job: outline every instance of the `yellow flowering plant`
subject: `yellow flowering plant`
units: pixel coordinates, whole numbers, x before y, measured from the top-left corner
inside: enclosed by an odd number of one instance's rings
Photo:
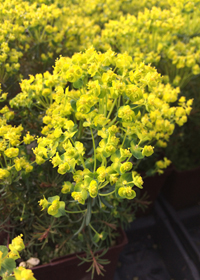
[[[126,14],[136,15],[140,12],[144,11],[146,9],[150,9],[153,7],[159,7],[162,9],[168,8],[169,6],[168,0],[142,0],[140,1],[134,0],[133,0],[124,1],[122,8],[123,13]]]
[[[24,175],[22,174],[27,174],[32,171],[33,167],[28,155],[25,145],[27,145],[34,141],[34,137],[28,131],[22,139],[22,133],[23,129],[22,125],[17,126],[13,126],[9,123],[14,117],[14,112],[9,109],[6,104],[0,111],[0,183],[3,187],[2,192],[3,189],[12,184],[15,180],[18,180],[18,177]]]
[[[95,42],[99,42],[99,48],[104,50],[111,47],[118,52],[122,52],[126,51],[132,56],[135,63],[142,62],[155,66],[159,73],[163,74],[163,84],[169,83],[174,87],[180,87],[181,93],[185,98],[194,100],[193,107],[188,123],[183,128],[177,127],[171,139],[170,145],[167,148],[167,157],[170,158],[176,168],[180,170],[194,168],[200,165],[198,160],[200,132],[199,123],[199,107],[200,109],[199,95],[200,55],[199,42],[200,38],[199,33],[199,26],[200,10],[199,1],[195,0],[191,1],[179,0],[181,1],[168,1],[168,5],[163,9],[161,3],[135,15],[129,14],[118,19],[109,21],[102,32],[101,37]]]
[[[0,0],[0,19],[2,30],[0,37],[0,82],[4,91],[9,92],[9,100],[5,101],[8,94],[0,92],[0,99],[3,103],[0,109],[0,207],[1,211],[0,228],[7,233],[9,241],[23,232],[26,247],[21,254],[23,261],[35,255],[43,264],[48,262],[53,258],[80,251],[85,251],[87,256],[86,261],[91,261],[92,274],[96,271],[103,274],[103,266],[109,262],[101,257],[95,257],[95,252],[110,247],[116,239],[118,226],[123,227],[133,220],[137,208],[143,206],[136,202],[145,177],[157,173],[162,174],[171,162],[167,157],[161,158],[160,151],[168,146],[168,142],[176,127],[178,131],[186,123],[192,108],[192,99],[181,96],[184,88],[199,76],[199,4],[197,0],[188,1],[162,0],[158,1],[96,0],[66,0],[12,1]],[[9,268],[8,273],[6,264],[8,257],[14,260],[20,256],[16,247],[21,236],[10,245],[10,253],[4,249],[0,255],[0,262],[4,279],[34,279],[33,274],[23,268]],[[15,81],[20,81],[21,93],[10,99],[10,86],[16,87]],[[91,45],[91,41],[97,47],[106,53],[97,52]],[[56,57],[55,67],[51,67]]]
[[[71,1],[65,1],[62,5],[56,1],[53,3],[43,3],[46,1],[24,1],[15,0],[11,2],[6,0],[0,0],[0,7],[1,11],[0,20],[2,32],[0,38],[0,82],[5,90],[15,94],[18,88],[16,86],[21,78],[25,78],[30,74],[40,73],[50,69],[54,61],[60,54],[67,55],[71,55],[76,51],[80,51],[90,45],[94,37],[101,32],[99,25],[95,24],[95,20],[91,17],[82,14],[77,5],[73,5]]]
[[[15,81],[20,79],[20,74],[26,77],[28,71],[38,71],[34,69],[38,66],[36,62],[45,51],[43,49],[51,39],[51,35],[55,37],[58,27],[54,27],[54,21],[60,16],[61,12],[55,5],[48,6],[46,5],[37,6],[37,3],[31,4],[27,1],[20,1],[16,0],[11,2],[6,0],[7,1],[0,1],[1,15],[0,20],[2,28],[2,31],[0,39],[0,63],[1,67],[0,76],[0,82],[8,86],[11,80],[13,85]],[[49,48],[48,56],[51,57],[53,56],[52,50]],[[48,29],[48,26],[51,30],[51,33]],[[40,67],[41,69],[41,62]]]
[[[199,45],[199,18],[200,12],[198,0],[190,1],[180,0],[182,1],[169,1],[169,8],[162,10],[160,6],[147,9],[143,12],[139,12],[138,15],[127,15],[122,17],[118,20],[112,20],[107,23],[100,39],[102,45],[105,44],[110,46],[115,50],[119,52],[127,51],[133,58],[135,62],[145,62],[146,64],[151,63],[165,76],[164,79],[175,86],[184,87],[194,77],[200,74],[199,62],[199,56],[200,52]]]
[[[104,53],[99,53],[93,48],[89,48],[85,52],[75,54],[71,57],[60,57],[56,61],[53,73],[38,74],[22,81],[21,86],[22,91],[9,102],[15,112],[29,110],[39,112],[44,124],[33,147],[35,168],[48,169],[53,175],[54,184],[50,181],[42,196],[38,200],[42,210],[41,217],[34,226],[38,232],[32,234],[30,244],[37,243],[36,238],[42,241],[47,250],[51,250],[47,240],[57,240],[58,244],[55,251],[57,255],[74,251],[82,250],[87,253],[87,258],[91,260],[91,252],[111,246],[116,234],[116,228],[125,224],[133,219],[133,213],[137,208],[136,197],[139,189],[143,189],[143,179],[139,172],[140,164],[145,161],[161,147],[166,147],[170,137],[177,123],[181,127],[186,121],[191,109],[192,101],[178,97],[180,90],[171,86],[163,84],[161,75],[152,67],[143,63],[136,64],[128,54],[116,54],[111,49]],[[171,162],[165,158],[157,162],[155,166],[146,170],[147,176],[156,172],[161,173]],[[63,234],[61,226],[68,231],[67,242],[64,235],[63,244],[59,239],[59,234]],[[101,266],[106,261],[99,259],[97,272],[102,273]],[[179,104],[175,106],[170,105],[179,100]],[[43,194],[41,188],[38,194]],[[34,184],[38,184],[39,177]]]
[[[16,82],[30,74],[40,73],[50,69],[53,62],[60,54],[70,56],[75,52],[81,51],[90,46],[91,42],[98,44],[97,34],[100,34],[101,30],[108,21],[112,19],[117,19],[128,11],[135,14],[145,6],[150,7],[160,4],[162,7],[166,1],[155,1],[151,3],[146,0],[142,2],[136,7],[136,1],[119,0],[114,2],[109,0],[99,1],[100,0],[74,1],[69,0],[65,1],[53,1],[43,0],[37,1],[15,0],[11,2],[7,0],[0,0],[0,7],[1,11],[0,20],[1,24],[0,49],[0,81],[7,90],[11,88],[16,94]]]
[[[15,94],[18,90],[17,84],[21,78],[25,78],[30,74],[40,73],[50,69],[53,62],[60,54],[70,56],[76,52],[82,51],[89,47],[92,43],[98,46],[99,42],[98,36],[108,21],[112,19],[117,19],[128,11],[135,14],[146,6],[151,7],[158,4],[163,5],[160,1],[155,1],[151,3],[145,0],[136,7],[135,1],[118,0],[114,2],[109,0],[99,1],[100,0],[74,1],[49,1],[43,0],[37,1],[15,0],[11,2],[7,0],[0,0],[0,6],[1,12],[0,19],[2,32],[0,38],[0,82],[6,90]]]

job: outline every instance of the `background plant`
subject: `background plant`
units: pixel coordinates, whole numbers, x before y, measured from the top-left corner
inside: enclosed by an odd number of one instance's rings
[[[101,44],[100,48],[111,46],[117,52],[127,51],[133,58],[135,62],[143,61],[147,64],[150,63],[155,66],[158,71],[163,75],[163,83],[169,83],[173,86],[179,86],[181,89],[181,94],[188,98],[194,98],[193,110],[188,123],[187,127],[176,129],[173,136],[173,144],[168,146],[167,155],[178,169],[190,169],[200,164],[197,156],[198,152],[199,132],[199,92],[198,88],[199,72],[199,23],[199,1],[169,1],[169,6],[162,10],[160,7],[154,7],[143,12],[139,12],[137,16],[129,15],[120,18],[120,20],[111,21],[107,23],[100,39]]]
[[[46,69],[50,70],[54,60],[61,54],[67,55],[71,55],[73,52],[83,50],[96,34],[100,30],[98,26],[94,24],[94,20],[81,16],[81,14],[71,6],[59,7],[57,3],[48,4],[35,2],[31,3],[28,1],[21,1],[15,0],[14,2],[4,1],[0,1],[1,15],[0,20],[2,24],[2,34],[0,40],[0,61],[1,65],[0,76],[0,83],[7,92],[17,91],[16,84],[22,77],[28,77],[29,74],[43,73]],[[11,90],[9,84],[16,88]],[[73,13],[70,9],[72,7]]]
[[[136,16],[130,15],[121,17],[119,21],[110,21],[102,32],[102,40],[109,44],[115,50],[119,52],[127,51],[133,57],[135,62],[142,62],[151,63],[156,66],[159,72],[168,77],[168,81],[174,85],[182,87],[185,86],[192,77],[199,74],[199,46],[198,42],[199,38],[199,5],[199,1],[193,1],[189,2],[183,1],[179,1],[179,5],[175,5],[173,1],[171,8],[162,10],[160,7],[154,7],[150,10],[146,10]]]
[[[144,1],[139,4],[134,1],[128,1],[120,0],[115,2],[108,0],[100,1],[98,0],[94,1],[88,0],[83,2],[79,1],[45,1],[23,1],[15,0],[14,2],[4,1],[0,1],[1,14],[0,19],[2,27],[2,32],[0,40],[0,61],[1,65],[0,78],[0,83],[2,83],[3,89],[9,93],[15,94],[18,90],[17,85],[21,78],[25,78],[30,74],[34,74],[44,72],[51,69],[53,62],[60,54],[70,56],[76,52],[83,51],[90,46],[92,41],[95,45],[99,43],[97,36],[110,19],[116,19],[128,11],[135,14],[145,6],[150,8],[154,4],[163,6],[162,2],[149,3],[148,1]]]

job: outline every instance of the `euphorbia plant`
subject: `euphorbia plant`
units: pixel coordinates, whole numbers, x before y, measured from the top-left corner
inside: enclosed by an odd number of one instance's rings
[[[36,236],[41,240],[47,240],[50,233],[53,237],[63,232],[58,229],[63,226],[68,234],[61,244],[57,244],[56,251],[70,252],[74,250],[84,250],[87,254],[88,260],[94,261],[94,252],[112,245],[116,235],[116,228],[129,222],[132,218],[134,204],[129,202],[136,197],[138,188],[142,188],[143,182],[142,178],[138,171],[139,164],[146,158],[150,157],[158,147],[165,147],[175,127],[175,124],[182,125],[186,122],[191,109],[191,102],[180,97],[178,106],[170,106],[170,103],[178,100],[179,88],[173,89],[169,84],[165,86],[161,83],[162,79],[155,69],[142,63],[137,65],[132,63],[132,58],[126,53],[116,55],[111,49],[102,55],[91,48],[83,53],[77,53],[72,58],[62,57],[56,61],[53,74],[47,72],[42,75],[31,76],[29,80],[22,81],[22,91],[9,103],[17,111],[23,107],[23,111],[30,110],[35,110],[43,119],[44,126],[38,135],[37,142],[33,150],[35,156],[34,165],[40,166],[45,169],[51,163],[51,173],[56,169],[59,182],[56,186],[50,184],[45,191],[44,196],[40,198],[39,203],[43,210],[47,210],[49,216],[43,211],[41,215],[46,223],[46,217],[51,217],[48,228],[43,226],[43,234],[41,230],[41,218],[37,226],[40,230]],[[165,159],[156,164],[148,173],[160,172],[169,165],[169,161]],[[91,267],[101,274],[105,260],[99,259]],[[24,126],[28,127],[28,122],[24,122]]]
[[[100,38],[102,45],[108,45],[118,52],[122,52],[127,51],[133,58],[135,62],[139,62],[152,63],[162,75],[165,75],[165,79],[175,86],[183,88],[196,76],[200,74],[199,59],[200,50],[199,47],[199,18],[200,12],[198,0],[188,1],[182,0],[180,1],[169,1],[169,8],[162,10],[160,6],[147,10],[146,8],[144,12],[139,12],[137,16],[131,15],[129,14],[117,20],[110,20],[102,31],[102,35]]]
[[[127,51],[133,58],[134,62],[152,63],[163,76],[163,83],[169,82],[174,87],[179,86],[181,89],[181,94],[188,99],[194,98],[193,110],[186,126],[176,129],[171,139],[167,152],[167,156],[173,163],[177,170],[185,170],[198,167],[200,163],[198,158],[199,150],[198,151],[200,137],[199,120],[199,114],[200,106],[199,97],[200,55],[199,43],[200,41],[199,31],[200,9],[198,0],[189,1],[185,0],[176,1],[170,0],[167,6],[162,10],[160,5],[151,9],[147,9],[143,12],[139,12],[137,16],[131,15],[122,16],[119,20],[112,20],[107,23],[102,31],[102,36],[96,42],[101,42],[101,47],[108,45],[118,52],[122,52]]]
[[[61,1],[62,4],[57,1],[43,1],[25,1],[13,0],[12,2],[5,0],[0,0],[0,9],[2,12],[0,15],[1,30],[0,41],[0,81],[3,89],[10,93],[15,94],[19,91],[17,85],[21,78],[26,78],[30,74],[34,74],[43,72],[51,68],[53,61],[61,54],[69,56],[78,51],[84,50],[92,41],[95,36],[100,33],[100,28],[91,17],[86,16],[80,10],[78,5],[72,5],[71,1]]]

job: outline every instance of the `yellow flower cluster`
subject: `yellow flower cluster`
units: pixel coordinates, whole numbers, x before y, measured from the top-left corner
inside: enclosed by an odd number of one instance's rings
[[[17,78],[22,77],[18,75],[26,76],[31,73],[44,71],[45,67],[50,66],[55,58],[60,54],[69,55],[77,51],[84,50],[101,30],[92,18],[82,15],[81,11],[78,10],[79,5],[74,5],[66,3],[63,7],[58,4],[60,3],[43,3],[24,1],[15,0],[11,2],[7,0],[1,0],[0,3],[1,14],[0,18],[1,28],[2,31],[0,37],[0,82],[5,83],[10,77],[14,76]]]
[[[115,50],[119,52],[127,51],[133,58],[135,62],[145,62],[146,64],[151,63],[156,66],[163,75],[167,75],[169,81],[175,86],[183,87],[194,76],[200,73],[199,61],[200,53],[200,36],[199,38],[200,10],[199,1],[195,0],[191,1],[182,1],[177,1],[178,5],[171,1],[169,9],[162,10],[160,7],[154,7],[150,10],[146,10],[143,12],[139,12],[137,16],[131,15],[124,16],[117,20],[110,21],[102,32],[102,36],[98,39],[101,41],[101,45],[109,45]]]
[[[140,1],[136,0],[132,0],[130,1],[124,1],[124,5],[122,7],[123,13],[129,13],[127,14],[137,15],[138,13],[139,12],[144,10],[145,9],[152,9],[154,6],[162,8],[162,9],[170,7],[169,6],[168,0],[142,0]]]
[[[170,106],[170,103],[177,101],[179,90],[173,88],[168,84],[163,86],[161,77],[155,69],[143,63],[135,64],[127,53],[116,55],[111,49],[104,53],[97,53],[93,47],[82,53],[78,53],[70,57],[62,57],[56,61],[53,74],[38,75],[22,82],[24,91],[15,97],[15,101],[23,97],[25,101],[28,93],[29,105],[32,108],[40,103],[45,88],[48,93],[47,102],[43,104],[43,110],[47,108],[43,121],[45,125],[41,132],[46,136],[38,138],[38,146],[33,150],[36,157],[36,163],[41,164],[48,160],[52,162],[53,168],[57,167],[58,174],[74,173],[75,187],[68,182],[63,186],[62,193],[70,192],[73,198],[83,205],[88,196],[95,197],[109,184],[114,185],[123,178],[126,183],[119,187],[130,187],[128,183],[141,187],[141,183],[131,176],[131,180],[126,178],[133,168],[133,164],[128,160],[133,156],[136,160],[153,154],[154,148],[150,145],[165,147],[170,136],[174,132],[175,124],[182,125],[186,121],[191,109],[192,100],[186,101],[182,96],[178,106]],[[93,147],[93,156],[84,159],[84,154],[89,152],[85,140],[88,134],[91,137],[89,141]],[[82,175],[78,176],[81,170],[76,170],[76,165],[84,168]],[[126,193],[120,191],[121,197],[127,197]]]
[[[15,0],[11,2],[7,0],[0,0],[1,15],[0,20],[1,25],[0,48],[0,82],[5,84],[10,77],[14,76],[18,79],[36,71],[42,72],[47,66],[51,66],[52,61],[60,54],[65,55],[71,55],[76,52],[83,51],[90,46],[93,41],[94,46],[99,44],[99,39],[96,35],[100,34],[101,30],[108,21],[117,19],[124,14],[128,13],[137,14],[139,10],[143,10],[146,7],[150,8],[154,5],[158,5],[161,7],[167,6],[167,0],[153,1],[144,0],[139,2],[133,0],[131,1],[121,0],[115,1],[107,0],[99,1],[101,0],[58,1],[50,1],[46,0],[34,1],[23,1]],[[107,46],[101,46],[104,48]]]
[[[6,246],[1,246],[0,251],[0,275],[4,278],[2,279],[7,279],[26,280],[36,280],[34,277],[33,272],[29,269],[25,269],[24,267],[20,267],[16,268],[16,265],[15,260],[19,258],[20,258],[19,252],[23,250],[25,247],[22,237],[23,235],[21,234],[12,240],[12,243],[8,245],[10,250],[8,253],[8,250]],[[9,263],[9,267],[8,265],[7,263]]]
[[[23,267],[18,267],[18,268],[14,270],[14,275],[16,279],[17,280],[23,280],[21,279],[28,280],[36,280],[36,278],[35,278],[33,273],[32,270],[28,269],[26,269]]]
[[[169,161],[165,156],[164,159],[159,161],[157,161],[155,165],[156,165],[156,172],[160,173],[158,174],[162,174],[164,173],[163,169],[166,169],[171,163],[170,159]]]
[[[10,104],[11,108],[15,107],[18,108],[22,107],[26,108],[30,108],[34,102],[36,107],[43,108],[43,109],[47,107],[51,104],[52,100],[52,95],[53,87],[55,87],[56,83],[55,77],[50,74],[49,72],[45,72],[42,76],[42,74],[36,74],[35,76],[31,75],[29,79],[24,79],[20,84],[22,92],[16,96],[16,97],[10,100]]]
[[[10,255],[14,256],[15,254],[17,258],[18,256],[18,252],[24,249],[25,247],[24,242],[23,244],[22,235],[23,237],[22,233],[21,235],[13,239],[11,244],[9,244],[10,254]]]
[[[52,57],[50,44],[53,40],[52,37],[56,37],[58,31],[58,27],[54,26],[54,22],[61,16],[61,10],[56,7],[56,5],[52,5],[48,6],[44,4],[38,7],[37,3],[30,4],[29,2],[15,0],[11,2],[7,0],[3,1],[0,1],[1,16],[0,21],[2,30],[0,38],[0,67],[1,65],[0,81],[5,83],[8,78],[18,73],[21,67],[22,74],[24,70],[23,67],[27,68],[32,59],[30,55],[34,55],[34,60],[40,59],[34,49],[39,47],[45,43],[49,48],[48,56]],[[27,65],[23,65],[22,60],[25,60]]]
[[[185,85],[192,75],[196,75],[200,73],[199,64],[199,36],[197,36],[199,27],[199,10],[198,1],[194,0],[189,2],[181,0],[178,5],[173,1],[159,0],[128,1],[122,0],[114,1],[108,0],[98,1],[100,0],[58,1],[23,1],[15,0],[11,2],[7,0],[0,0],[0,8],[2,11],[0,21],[3,30],[0,37],[0,82],[5,83],[8,79],[14,75],[19,78],[20,72],[23,77],[30,73],[41,72],[47,68],[59,54],[66,55],[71,55],[76,52],[83,51],[93,43],[95,47],[99,47],[103,50],[108,49],[110,45],[115,50],[122,52],[126,51],[133,56],[135,61],[151,63],[160,67],[164,74],[168,75],[170,82],[177,86],[181,86]],[[148,8],[143,13],[138,11],[144,10],[144,7]],[[102,29],[102,37],[99,36]],[[122,15],[129,13],[126,17]]]
[[[4,185],[5,181],[10,182],[17,176],[16,171],[24,170],[26,174],[27,173],[31,172],[33,168],[32,164],[27,158],[27,152],[23,144],[29,144],[35,140],[34,136],[30,135],[29,131],[24,137],[22,141],[22,133],[23,129],[22,125],[16,126],[18,127],[7,124],[9,120],[13,118],[14,113],[10,111],[8,107],[6,106],[0,110],[0,180]]]

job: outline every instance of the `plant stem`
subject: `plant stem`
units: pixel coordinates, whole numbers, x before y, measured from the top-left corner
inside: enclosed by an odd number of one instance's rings
[[[104,187],[108,184],[109,184],[108,180],[107,182],[104,182],[106,183],[99,187],[99,189],[105,188]]]
[[[107,196],[112,194],[116,191],[114,189],[113,191],[109,193],[105,193],[103,194],[99,193],[100,196]]]
[[[91,224],[90,222],[89,224],[90,228],[97,234],[99,235],[99,233],[95,230]]]
[[[108,120],[110,116],[111,115],[114,108],[116,104],[117,100],[117,98],[116,98],[113,104],[109,113],[107,117]]]
[[[94,171],[93,172],[97,171],[96,170],[96,150],[94,138],[93,133],[91,128],[90,128],[92,139],[93,144],[94,156]]]
[[[71,211],[65,210],[65,212],[71,214],[82,213],[86,211],[87,209],[79,211]]]
[[[126,138],[128,129],[127,129],[122,143],[121,147],[122,149]]]

